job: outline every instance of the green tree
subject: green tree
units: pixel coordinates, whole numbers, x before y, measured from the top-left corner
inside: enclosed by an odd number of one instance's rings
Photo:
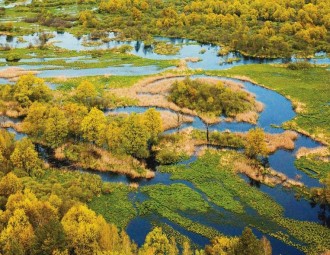
[[[68,121],[63,111],[61,110],[57,107],[52,107],[49,111],[48,117],[45,123],[44,139],[52,148],[56,148],[60,146],[64,142],[67,137],[68,133]]]
[[[157,141],[158,139],[159,134],[163,132],[162,121],[160,113],[153,108],[149,108],[143,115],[144,119],[144,123],[147,128],[150,135],[151,142],[153,143]]]
[[[31,176],[40,174],[42,170],[41,167],[43,162],[39,159],[38,154],[35,149],[33,144],[30,139],[26,138],[23,138],[23,139],[17,142],[16,145],[15,149],[10,158],[12,163],[17,170],[23,171],[27,173],[27,174]]]
[[[131,114],[125,121],[123,125],[122,138],[122,145],[124,149],[127,154],[132,155],[139,158],[143,158],[148,157],[149,152],[148,151],[148,142],[150,138],[150,135],[147,128],[144,124],[141,116],[136,114]]]
[[[12,215],[16,209],[23,209],[30,222],[34,228],[34,229],[40,226],[48,223],[50,219],[55,219],[58,214],[58,209],[51,205],[49,201],[45,200],[39,200],[34,193],[29,190],[30,189],[26,189],[22,192],[20,191],[10,196],[7,201],[5,215]]]
[[[116,121],[112,121],[107,127],[106,134],[107,145],[110,150],[114,152],[118,152],[121,147],[122,131],[122,129]]]
[[[236,255],[263,255],[263,250],[260,242],[253,233],[251,229],[249,228],[245,228],[242,233],[242,235],[239,239],[237,245],[236,251]]]
[[[103,229],[106,228],[107,224],[102,216],[97,216],[94,211],[89,210],[86,206],[82,205],[76,205],[71,208],[64,216],[61,222],[63,226],[66,236],[68,243],[69,248],[73,249],[74,254],[81,255],[87,255],[94,254],[101,251],[105,250],[105,247],[102,247],[101,236],[102,238]]]
[[[193,253],[191,249],[190,245],[188,241],[185,241],[183,244],[183,248],[182,255],[193,255]]]
[[[156,226],[146,237],[145,242],[142,248],[145,251],[152,250],[154,255],[161,255],[168,254],[171,249],[169,240],[168,240],[167,236],[163,233],[161,228],[157,227]]]
[[[28,254],[33,242],[34,236],[34,231],[32,226],[29,222],[28,218],[25,213],[23,209],[17,209],[9,219],[7,227],[1,232],[0,239],[0,249],[4,255],[23,254]]]
[[[43,79],[38,78],[31,74],[27,75],[25,75],[21,76],[14,86],[13,86],[14,98],[22,107],[29,107],[33,102],[37,101],[42,102],[46,102],[50,100],[52,96],[52,92],[51,91],[45,84]]]
[[[81,130],[80,125],[85,116],[88,114],[88,109],[83,105],[75,103],[68,103],[63,106],[63,108],[66,117],[68,121],[68,127],[69,135],[74,136],[72,137],[78,138],[81,134]]]
[[[0,180],[0,195],[2,196],[9,197],[10,195],[22,190],[23,186],[21,180],[14,174],[10,172]]]
[[[34,102],[30,107],[27,115],[23,122],[23,128],[24,132],[31,136],[35,139],[40,139],[42,138],[44,134],[45,124],[45,119],[47,118],[49,105],[42,103],[38,102]]]
[[[92,108],[91,110],[86,117],[82,120],[81,125],[81,129],[84,140],[85,139],[91,142],[100,146],[103,145],[104,141],[105,132],[106,126],[106,118],[103,112],[99,110],[96,108]]]
[[[10,160],[10,156],[14,150],[14,135],[3,129],[0,129],[0,170],[5,173],[9,172],[12,168],[11,162]]]
[[[45,224],[41,225],[36,228],[35,233],[36,238],[33,244],[32,253],[33,255],[37,255],[52,254],[56,251],[65,251],[66,247],[67,247],[64,230],[62,224],[56,219],[51,219]]]
[[[233,255],[235,254],[235,250],[238,242],[238,238],[219,237],[215,237],[215,238],[211,240],[211,244],[206,246],[205,250],[207,255]]]
[[[245,153],[248,157],[253,158],[258,158],[256,157],[261,156],[263,157],[268,155],[267,145],[265,141],[265,135],[264,131],[260,128],[250,129],[246,136]]]
[[[80,102],[89,107],[91,107],[94,101],[98,94],[96,89],[94,85],[91,82],[87,81],[82,81],[76,89],[75,94],[75,98],[76,98],[78,102]]]

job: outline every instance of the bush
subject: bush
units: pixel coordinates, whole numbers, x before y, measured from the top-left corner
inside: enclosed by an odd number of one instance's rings
[[[160,151],[159,151],[156,156],[156,161],[159,163],[163,165],[172,164],[176,163],[180,161],[182,157],[180,155],[177,151],[168,149],[164,149]]]
[[[7,62],[18,62],[21,58],[19,55],[19,54],[12,52],[11,52],[7,54],[6,59]]]
[[[310,69],[314,66],[312,64],[306,61],[301,61],[297,62],[290,62],[287,66],[288,69],[293,70],[305,70]]]
[[[231,117],[235,117],[237,114],[245,112],[252,108],[252,103],[249,98],[247,93],[242,91],[235,91],[227,87],[220,81],[214,85],[209,84],[199,80],[191,80],[189,77],[184,80],[175,82],[173,85],[168,99],[181,107],[185,107],[200,113],[205,113],[217,116],[223,115]]]

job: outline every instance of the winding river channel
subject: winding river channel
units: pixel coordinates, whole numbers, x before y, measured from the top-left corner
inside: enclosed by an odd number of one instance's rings
[[[132,53],[144,58],[157,59],[176,59],[198,57],[201,61],[194,63],[187,63],[190,68],[207,70],[226,69],[239,65],[258,63],[280,63],[288,61],[287,59],[268,59],[246,58],[235,52],[223,57],[217,56],[219,46],[209,45],[202,45],[190,40],[180,39],[156,38],[181,46],[180,52],[173,56],[162,56],[154,53],[152,48],[145,48],[142,42],[122,42],[112,41],[100,44],[97,48],[112,48],[126,43],[133,46]],[[253,127],[258,126],[270,133],[281,133],[285,130],[278,128],[274,128],[295,117],[291,102],[283,96],[273,91],[246,81],[231,79],[236,82],[243,84],[246,90],[254,94],[257,100],[263,103],[265,107],[259,118],[257,125],[244,123],[224,122],[209,126],[210,131],[216,130],[220,131],[229,130],[233,132],[246,132]],[[196,191],[208,202],[213,210],[225,217],[220,221],[215,220],[216,216],[211,213],[207,216],[189,215],[185,216],[206,226],[211,226],[218,231],[228,235],[240,235],[246,223],[242,222],[235,222],[237,215],[216,206],[199,190],[190,182],[183,180],[171,180],[170,174],[156,172],[155,178],[148,180],[140,180],[140,187],[162,183],[166,185],[177,183],[184,184]],[[280,186],[273,188],[260,184],[259,189],[271,197],[284,208],[284,216],[296,220],[310,221],[329,226],[330,219],[326,220],[322,214],[322,208],[312,205],[304,199],[297,200],[293,191],[285,189]],[[302,147],[314,148],[322,145],[321,144],[303,135],[299,134],[294,150],[279,150],[269,156],[269,163],[272,168],[287,175],[288,177],[293,178],[300,174],[301,180],[307,187],[320,187],[320,183],[295,167],[294,163],[297,150]],[[155,66],[143,67],[125,66],[103,68],[58,70],[50,68],[40,72],[39,77],[66,76],[70,77],[92,75],[101,75],[110,73],[116,75],[141,75],[157,73],[163,71]],[[209,242],[207,238],[187,230],[167,219],[155,216],[153,219],[137,217],[130,222],[126,229],[131,238],[139,245],[143,244],[145,236],[152,227],[151,222],[156,221],[168,224],[174,229],[187,236],[198,245],[203,246]],[[84,38],[77,38],[67,33],[60,34],[54,33],[55,37],[51,39],[56,46],[72,50],[85,50],[89,48],[82,45]],[[273,254],[287,254],[296,255],[303,254],[302,252],[268,235],[273,247]],[[38,35],[31,35],[23,38],[28,42],[21,43],[15,38],[8,39],[0,35],[0,44],[8,44],[12,47],[27,47],[28,43],[36,39]],[[131,182],[125,176],[92,171],[100,176],[104,182]],[[193,122],[184,124],[179,128],[191,127],[202,130],[206,129],[205,125],[199,118],[195,117]],[[117,113],[124,112],[129,113],[147,111],[147,107],[128,107],[124,108],[118,108],[112,111]],[[135,202],[140,202],[147,198],[141,191],[131,194],[130,199]],[[330,64],[329,58],[316,58],[309,61],[321,64]],[[197,157],[195,155],[188,160],[179,164],[188,164],[195,161]],[[224,62],[229,58],[238,58],[235,62],[231,64]],[[33,66],[23,64],[25,68],[31,70]],[[24,135],[16,133],[16,138],[19,139]],[[262,235],[258,230],[254,229],[255,234]],[[45,68],[43,64],[34,69]],[[114,34],[110,33],[108,38],[113,38]],[[229,79],[224,77],[215,77],[219,79]],[[249,183],[249,178],[242,176]],[[202,54],[200,53],[202,49],[206,51]],[[14,132],[13,128],[8,130]],[[166,109],[159,109],[165,112]],[[170,130],[169,133],[177,130]],[[202,76],[193,76],[197,78]],[[253,217],[253,211],[250,216]]]

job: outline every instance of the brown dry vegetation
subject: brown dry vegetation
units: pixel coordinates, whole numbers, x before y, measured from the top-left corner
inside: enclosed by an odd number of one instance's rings
[[[11,121],[6,121],[2,123],[0,123],[0,127],[5,128],[12,128],[18,132],[23,132],[23,130],[22,123],[15,123]]]
[[[298,159],[302,157],[306,157],[310,156],[317,155],[319,159],[325,162],[329,162],[329,158],[330,154],[329,148],[325,147],[310,148],[302,147],[297,151],[296,156]]]
[[[179,155],[183,155],[190,156],[194,155],[196,151],[196,146],[200,144],[195,140],[191,138],[191,134],[192,128],[187,128],[182,130],[175,134],[168,135],[164,135],[160,141],[157,145],[153,146],[153,151],[158,152],[163,149],[169,150],[175,152]]]
[[[10,81],[17,81],[19,77],[24,75],[31,74],[36,74],[40,72],[36,71],[29,71],[22,68],[16,67],[9,67],[2,70],[0,70],[0,78],[8,79]]]
[[[17,118],[21,116],[23,116],[27,114],[27,110],[26,108],[22,108],[17,102],[13,101],[1,101],[0,104],[0,115],[9,116],[7,117]]]
[[[295,146],[295,142],[293,142],[297,139],[298,135],[296,132],[292,131],[286,131],[280,134],[270,134],[266,133],[266,137],[267,147],[269,152],[272,153],[279,149],[282,149],[293,150]]]
[[[165,108],[188,115],[200,117],[205,123],[214,124],[221,121],[220,116],[216,117],[205,114],[200,114],[193,110],[186,108],[182,108],[171,102],[169,102],[167,98],[172,84],[176,81],[185,79],[185,76],[181,75],[168,73],[164,75],[149,77],[137,83],[132,88],[124,88],[109,90],[117,96],[123,96],[139,100],[138,101],[138,105],[140,106]],[[248,93],[249,99],[255,102],[255,110],[250,112],[244,113],[237,115],[237,118],[231,119],[227,119],[227,121],[242,121],[256,124],[258,117],[258,112],[263,111],[263,105],[259,102],[255,101],[253,93]],[[235,91],[240,91],[245,89],[241,84],[230,81],[224,81],[224,85]],[[200,78],[198,79],[209,84],[217,84],[220,80],[212,78]]]
[[[172,129],[180,127],[183,123],[189,123],[193,122],[193,118],[189,116],[179,114],[179,115],[168,111],[166,112],[161,112],[161,116],[163,125],[163,129],[166,130]]]
[[[98,171],[107,172],[111,172],[121,174],[128,176],[133,179],[140,178],[145,178],[149,179],[155,177],[155,173],[145,168],[146,167],[137,160],[132,157],[125,155],[115,155],[103,149],[90,145],[91,146],[85,145],[83,146],[87,147],[86,152],[90,155],[96,155],[92,160],[85,157],[85,151],[81,151],[79,157],[79,161],[72,162],[74,167],[80,167],[88,169],[93,169]],[[55,150],[55,158],[59,160],[67,159],[66,152],[70,148],[71,144],[67,144],[60,147]]]
[[[304,184],[298,181],[288,178],[284,173],[278,172],[273,169],[269,168],[264,168],[252,160],[247,158],[242,155],[240,157],[235,159],[231,159],[234,164],[234,170],[238,172],[242,173],[246,175],[252,179],[260,182],[270,186],[275,186],[280,184],[286,187],[293,187],[291,186],[299,187],[303,187]]]

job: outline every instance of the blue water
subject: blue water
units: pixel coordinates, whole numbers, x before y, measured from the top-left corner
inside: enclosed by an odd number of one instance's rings
[[[89,35],[85,35],[80,38],[76,38],[71,34],[53,32],[54,37],[48,41],[53,42],[55,46],[71,50],[109,49],[123,45],[129,45],[133,47],[131,53],[144,58],[155,59],[179,59],[192,57],[201,59],[196,63],[188,63],[189,68],[201,68],[207,70],[213,70],[226,69],[240,65],[262,63],[284,63],[289,59],[267,59],[245,58],[237,53],[230,53],[226,56],[221,57],[217,56],[219,46],[208,44],[201,44],[185,39],[156,37],[155,40],[164,41],[180,46],[181,48],[178,54],[171,56],[160,55],[153,52],[153,47],[145,48],[142,42],[122,42],[113,40],[96,46],[89,47],[83,46],[83,42],[89,39]],[[285,130],[278,128],[274,128],[273,125],[279,126],[283,123],[295,117],[291,102],[281,95],[275,92],[248,82],[231,79],[244,85],[247,90],[256,95],[256,99],[264,104],[265,108],[261,114],[256,125],[252,125],[248,123],[222,122],[209,127],[210,131],[216,130],[220,131],[229,130],[233,132],[245,132],[256,126],[262,127],[268,133],[281,133]],[[29,70],[34,69],[50,69],[48,70],[40,70],[38,76],[43,78],[60,76],[71,77],[102,75],[143,75],[159,73],[164,70],[156,66],[140,67],[129,65],[101,68],[77,69],[61,69],[57,66],[36,65],[39,62],[51,61],[57,58],[33,58],[21,60],[21,67]],[[314,206],[304,199],[298,200],[291,190],[286,190],[280,186],[273,188],[260,184],[260,190],[266,193],[285,208],[284,214],[287,218],[323,223],[320,215],[322,209],[318,206]],[[295,154],[299,148],[304,147],[314,148],[321,145],[306,136],[300,135],[295,143],[295,149],[291,151],[279,150],[269,157],[270,166],[277,171],[282,172],[291,178],[299,177],[304,184],[309,187],[319,187],[320,183],[299,170],[294,166]],[[146,235],[152,228],[150,219],[138,217],[129,223],[126,230],[132,239],[139,245],[143,243]],[[191,183],[183,180],[171,180],[171,175],[157,172],[155,178],[148,180],[143,179],[139,181],[140,186],[148,185],[182,183],[193,189],[201,195],[206,201],[208,198]],[[226,234],[239,236],[244,226],[239,224],[235,226],[211,222],[212,218],[206,218],[202,215],[197,215],[194,220],[207,224],[214,224],[211,226]],[[15,37],[0,36],[0,45],[8,45],[15,48],[24,48],[30,44],[39,45],[38,34],[23,36],[25,42],[21,42]],[[193,233],[166,219],[158,218],[159,222],[166,223],[181,233],[188,236],[192,241],[202,247],[210,241],[203,236]],[[301,254],[303,253],[289,246],[274,238],[267,236],[272,242],[274,254]],[[129,179],[122,175],[89,171],[85,171],[96,173],[106,182],[116,182],[131,183]],[[193,123],[185,123],[181,127],[193,127],[198,129],[205,130],[205,124],[196,116]],[[128,107],[115,109],[114,112],[137,112],[141,113],[147,110],[147,107]],[[87,57],[62,58],[65,62],[86,61],[93,62],[98,61]],[[218,216],[222,215],[228,220],[233,216],[221,208],[211,205]],[[324,57],[309,60],[318,64],[330,64],[330,58]],[[196,154],[189,159],[179,164],[189,164],[197,159]],[[225,63],[228,58],[238,58],[238,61],[231,64]],[[15,133],[18,140],[25,136],[9,128],[10,132]],[[141,192],[134,195],[140,199],[147,199]],[[109,33],[108,38],[115,39],[115,33]],[[8,83],[5,79],[0,79],[0,84]],[[34,65],[24,65],[24,62],[37,63]],[[254,229],[255,233],[260,237],[261,233]],[[50,88],[55,89],[55,85],[49,84]],[[205,50],[205,54],[200,54],[201,49]],[[174,132],[177,130],[170,130],[166,132]],[[243,179],[249,180],[243,175]],[[160,112],[165,110],[159,108]]]
[[[291,102],[281,95],[268,89],[253,84],[249,82],[241,82],[248,91],[256,95],[256,99],[265,105],[264,111],[260,115],[257,125],[261,127],[270,133],[282,133],[284,130],[280,128],[273,128],[272,125],[279,125],[295,117]],[[284,216],[293,219],[323,223],[320,217],[321,208],[318,206],[314,206],[304,199],[297,199],[291,190],[287,190],[279,186],[272,188],[261,184],[260,190],[266,193],[270,196],[285,209]],[[299,175],[299,180],[309,187],[320,187],[319,181],[298,170],[294,165],[295,155],[299,148],[303,147],[314,148],[322,145],[303,135],[299,135],[295,143],[295,149],[291,151],[283,150],[279,150],[269,157],[269,163],[271,167],[277,171],[282,172],[291,178],[295,178]],[[139,185],[152,185],[160,183],[167,185],[178,183],[183,183],[200,193],[192,184],[186,181],[173,181],[170,174],[156,172],[156,176],[153,180],[143,181]],[[209,126],[209,130],[229,130],[233,132],[242,132],[246,131],[255,126],[247,123],[231,123],[223,122],[218,124]],[[286,245],[282,242],[274,238],[267,236],[271,241],[274,249],[274,254],[283,254],[289,252],[289,254],[303,254],[300,251],[293,247]],[[235,235],[239,235],[244,227],[244,225],[239,227],[223,224],[215,224],[214,222],[209,224],[224,234]],[[111,111],[121,113],[130,113],[134,112],[141,113],[145,112],[149,108],[145,107],[122,107]],[[205,130],[205,125],[199,118],[195,117],[193,123],[187,123],[182,125],[182,127],[192,127]],[[207,226],[207,217],[200,215],[198,221],[196,217],[195,220]],[[204,238],[194,240],[198,245],[205,246]],[[180,163],[188,164],[196,160],[196,156],[192,156],[189,160]],[[207,201],[207,197],[202,197]],[[237,82],[239,80],[231,79]]]
[[[203,44],[187,39],[174,38],[154,37],[158,41],[165,41],[180,47],[180,51],[175,55],[161,55],[154,52],[152,47],[144,47],[143,42],[135,41],[118,41],[115,39],[116,33],[108,33],[107,37],[112,41],[106,42],[99,40],[91,40],[89,34],[78,37],[66,32],[65,33],[49,32],[54,37],[49,39],[48,43],[52,43],[56,46],[65,49],[79,51],[98,49],[112,49],[124,45],[128,45],[132,46],[132,54],[145,58],[151,59],[162,60],[192,58],[200,58],[200,61],[195,63],[189,62],[187,67],[195,69],[215,70],[231,68],[235,66],[250,64],[269,63],[284,63],[290,61],[297,61],[293,56],[291,59],[269,59],[247,58],[236,52],[232,52],[225,56],[217,56],[220,47],[212,44]],[[159,73],[164,70],[153,67],[132,69],[134,68],[127,65],[124,69],[122,67],[106,69],[107,68],[85,69],[85,72],[78,69],[71,69],[61,72],[53,72],[50,70],[39,77],[51,77],[63,75],[70,77],[74,77],[88,75],[102,75],[111,73],[117,75],[142,75]],[[39,34],[35,32],[34,34],[23,36],[23,42],[19,41],[17,37],[9,37],[5,35],[0,35],[0,46],[9,46],[13,48],[27,48],[30,44],[35,45],[40,45]],[[330,64],[330,59],[326,57],[320,58],[309,59],[310,62],[318,64]],[[78,57],[64,59],[68,62],[80,61],[91,62],[95,62],[95,60]],[[93,46],[84,46],[85,41],[99,42],[101,45]],[[40,62],[40,59],[24,59],[23,62]],[[239,59],[233,63],[225,63],[230,57]],[[49,58],[41,59],[42,62],[52,60]],[[26,69],[36,69],[28,65]],[[199,53],[201,50],[205,50],[204,54]]]

